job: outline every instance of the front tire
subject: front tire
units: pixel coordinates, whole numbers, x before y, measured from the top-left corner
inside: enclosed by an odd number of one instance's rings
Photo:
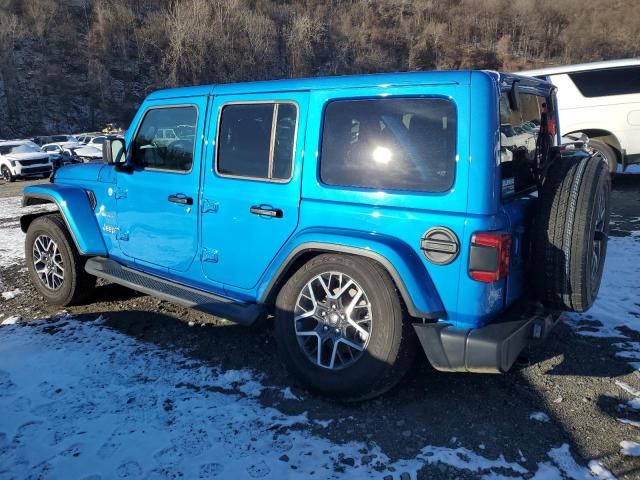
[[[94,290],[96,278],[84,272],[85,259],[80,256],[62,218],[59,214],[39,216],[29,225],[25,242],[25,256],[30,279],[35,288],[50,304],[64,306],[80,303]]]
[[[5,165],[4,164],[0,170],[0,174],[1,173],[3,178],[8,182],[15,182],[16,179],[9,168]]]
[[[276,301],[275,332],[281,358],[293,376],[310,389],[343,401],[359,401],[374,397],[392,388],[402,377],[410,366],[416,350],[416,340],[392,280],[384,269],[370,260],[348,255],[322,254],[309,261],[290,278],[279,293]]]

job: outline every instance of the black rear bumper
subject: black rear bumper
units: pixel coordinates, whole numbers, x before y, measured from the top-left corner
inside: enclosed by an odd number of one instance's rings
[[[477,328],[457,328],[446,322],[414,324],[415,331],[432,366],[440,371],[486,373],[503,373],[509,370],[523,349],[531,343],[543,340],[551,329],[556,325],[560,317],[560,313],[545,311],[540,305],[526,304],[508,310],[498,319],[487,325]]]

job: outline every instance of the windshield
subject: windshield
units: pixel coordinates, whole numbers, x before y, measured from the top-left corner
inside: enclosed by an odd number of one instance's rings
[[[4,145],[0,146],[0,154],[5,155],[14,154],[29,153],[40,152],[40,148],[34,144],[17,144],[13,145]]]

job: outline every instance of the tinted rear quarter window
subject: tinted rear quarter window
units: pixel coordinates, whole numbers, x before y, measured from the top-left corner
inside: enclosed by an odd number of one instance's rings
[[[640,66],[625,67],[570,73],[569,76],[584,97],[594,97],[620,95],[640,93]]]
[[[340,100],[329,103],[325,109],[321,153],[320,178],[325,184],[379,189],[430,192],[444,192],[452,187],[455,171],[457,115],[454,103],[448,99],[438,98],[388,98],[384,99]]]

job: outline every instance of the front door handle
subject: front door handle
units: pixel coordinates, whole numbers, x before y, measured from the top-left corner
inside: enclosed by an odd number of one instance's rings
[[[193,205],[193,199],[190,197],[185,196],[184,194],[178,193],[176,194],[170,195],[168,196],[168,200],[169,202],[176,203],[184,205]]]
[[[257,215],[270,217],[273,218],[283,218],[283,211],[280,209],[276,209],[268,207],[262,206],[252,206],[250,209],[250,213]]]

